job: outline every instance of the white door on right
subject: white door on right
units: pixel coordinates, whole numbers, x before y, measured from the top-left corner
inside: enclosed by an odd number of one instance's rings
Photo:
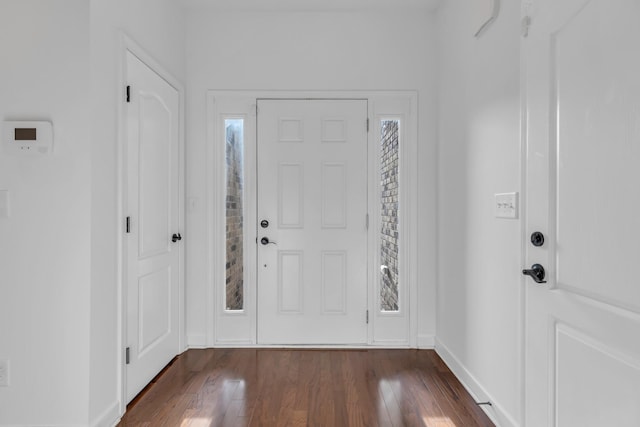
[[[532,0],[530,4],[531,29],[523,42],[525,64],[527,145],[526,150],[526,270],[539,263],[546,271],[545,283],[536,283],[533,277],[526,277],[525,419],[528,427],[556,426],[561,427],[640,427],[640,200],[640,0]],[[544,243],[537,247],[529,238],[535,232],[543,233]]]

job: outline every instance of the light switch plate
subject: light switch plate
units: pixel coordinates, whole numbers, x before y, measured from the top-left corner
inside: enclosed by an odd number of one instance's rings
[[[495,194],[495,217],[498,218],[513,219],[517,219],[519,214],[518,197],[518,192],[513,192],[511,193],[501,193]]]
[[[7,190],[0,190],[0,218],[8,218],[9,216],[9,191]]]

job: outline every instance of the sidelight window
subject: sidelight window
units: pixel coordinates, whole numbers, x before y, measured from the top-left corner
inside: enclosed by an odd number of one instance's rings
[[[244,213],[243,209],[244,203],[244,119],[225,119],[226,145],[226,193],[225,197],[226,225],[226,276],[225,299],[226,309],[231,311],[242,310],[244,305],[243,237]]]
[[[399,158],[399,138],[400,124],[399,120],[381,120],[380,149],[380,173],[381,208],[380,247],[380,310],[386,312],[394,312],[399,310],[398,261],[398,238],[399,176],[398,172]]]

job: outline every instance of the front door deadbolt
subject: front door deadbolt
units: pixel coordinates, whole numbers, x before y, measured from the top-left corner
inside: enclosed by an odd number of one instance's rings
[[[535,247],[539,247],[543,245],[545,240],[544,237],[543,233],[536,231],[531,234],[531,239],[530,237],[531,242]]]

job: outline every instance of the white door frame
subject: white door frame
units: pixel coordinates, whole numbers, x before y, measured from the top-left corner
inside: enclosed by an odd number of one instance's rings
[[[179,94],[179,181],[178,185],[179,213],[178,223],[183,235],[186,235],[184,214],[185,210],[185,187],[184,116],[184,88],[180,81],[176,78],[163,67],[137,43],[125,34],[121,34],[120,38],[119,59],[119,75],[117,93],[119,94],[117,115],[118,120],[117,165],[117,203],[116,228],[118,235],[117,239],[118,315],[118,346],[117,350],[118,390],[119,414],[123,415],[126,410],[126,383],[125,351],[127,344],[127,268],[125,232],[125,209],[127,197],[127,177],[126,158],[127,128],[126,105],[125,94],[127,70],[126,53],[130,52],[171,85]],[[184,245],[179,245],[179,281],[178,286],[179,302],[178,322],[179,350],[183,351],[185,346],[184,273]]]
[[[245,310],[230,312],[223,309],[221,300],[224,290],[225,254],[225,236],[220,234],[225,226],[223,197],[225,178],[224,163],[225,151],[219,130],[224,118],[245,118],[245,146],[255,144],[255,106],[258,99],[356,99],[369,100],[368,117],[371,129],[368,134],[369,160],[369,183],[379,179],[378,159],[373,149],[379,141],[376,136],[379,131],[379,121],[385,119],[398,119],[404,123],[400,159],[401,237],[400,253],[404,254],[401,258],[400,273],[406,283],[401,305],[406,309],[398,313],[382,313],[376,309],[379,269],[376,260],[378,240],[376,234],[378,212],[376,186],[370,185],[369,196],[370,231],[368,249],[368,300],[369,318],[367,346],[417,348],[417,314],[418,308],[417,261],[417,142],[418,138],[417,109],[417,91],[248,91],[210,90],[207,94],[207,167],[206,172],[207,216],[207,260],[206,347],[256,347],[256,277],[252,267],[245,275]],[[245,181],[245,200],[256,200],[255,187],[255,155],[254,150],[248,150],[245,159],[246,169],[252,169],[252,175]],[[245,266],[256,266],[254,243],[256,235],[245,236],[245,243],[250,250],[245,250]],[[245,224],[256,224],[255,204],[246,210]],[[390,332],[398,331],[393,322],[406,322],[402,336],[398,337]]]

